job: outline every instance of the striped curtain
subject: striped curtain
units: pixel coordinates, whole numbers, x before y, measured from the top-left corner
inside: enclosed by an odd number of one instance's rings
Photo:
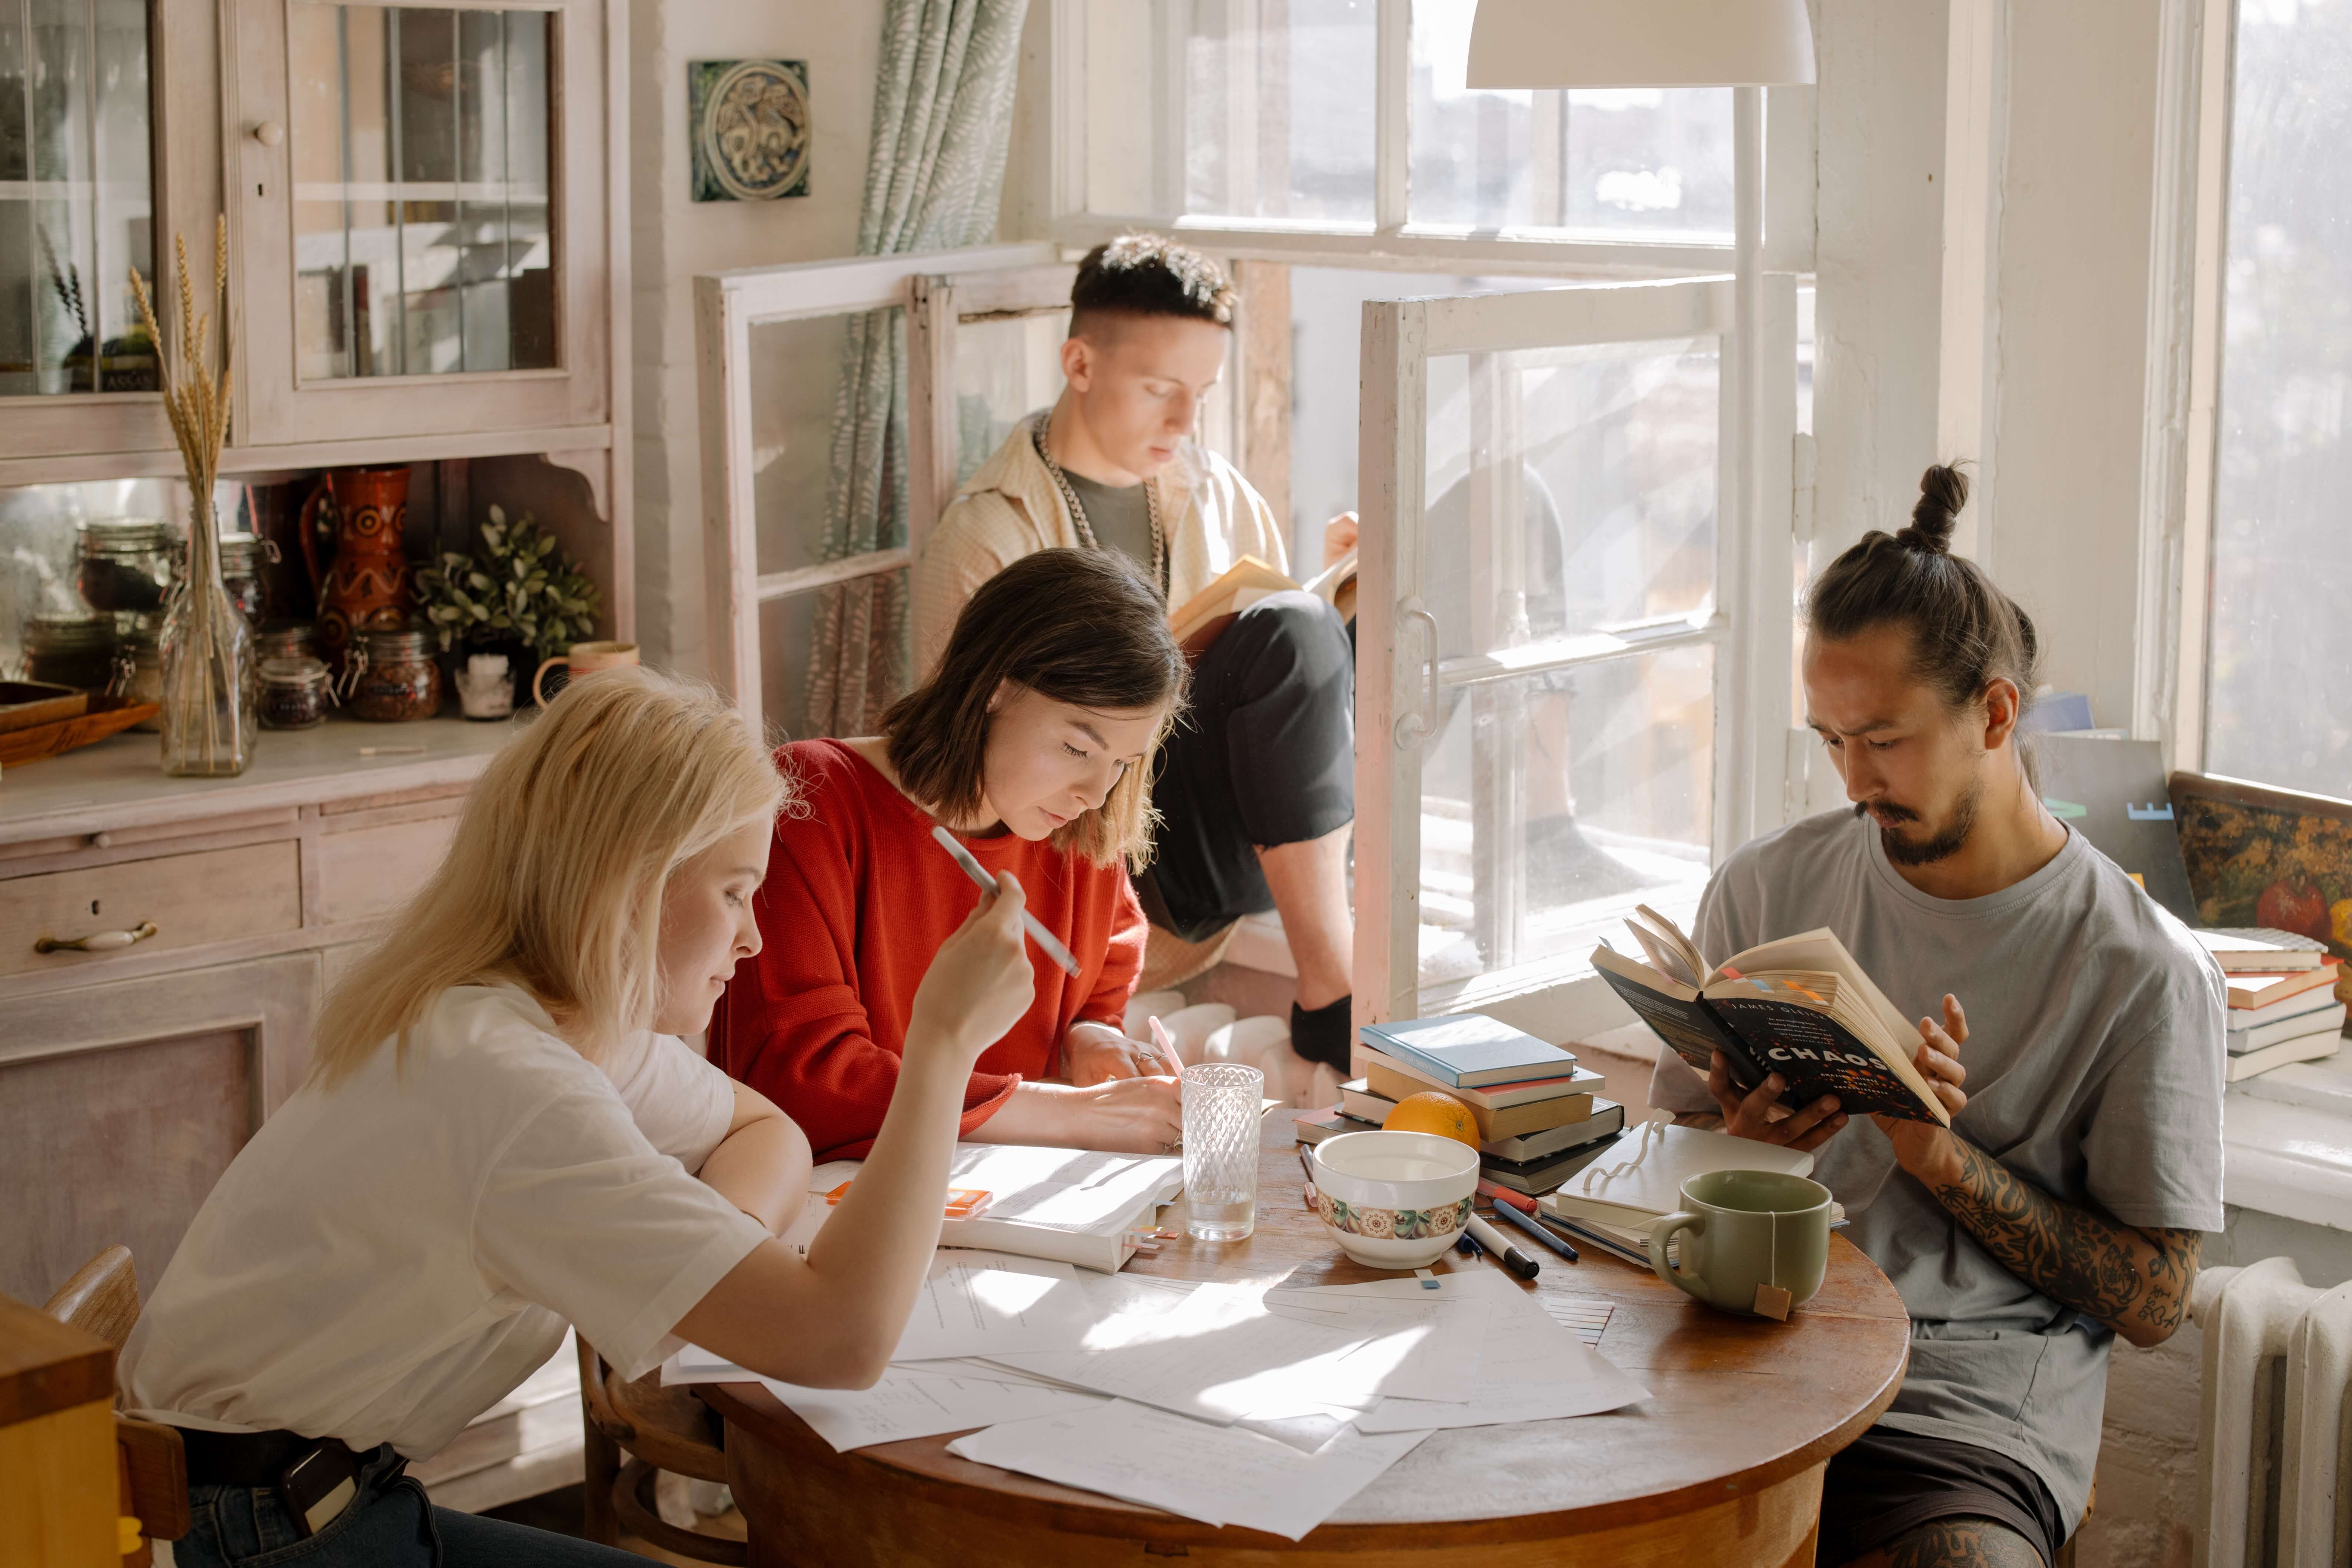
[[[877,255],[959,247],[987,242],[994,234],[1009,142],[1020,34],[1028,0],[888,0],[857,253]],[[824,549],[827,560],[902,546],[908,541],[906,339],[898,312],[882,310],[850,319],[834,418]],[[908,592],[903,574],[858,580],[824,591],[809,658],[806,712],[812,735],[868,735],[908,680]]]

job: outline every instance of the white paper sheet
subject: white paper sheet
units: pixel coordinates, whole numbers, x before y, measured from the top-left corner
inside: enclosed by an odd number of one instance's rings
[[[873,1389],[818,1391],[761,1378],[761,1383],[811,1426],[836,1451],[1080,1410],[1107,1402],[1102,1396],[1072,1390],[984,1379],[932,1375],[892,1366]]]
[[[956,1439],[949,1448],[963,1458],[1163,1510],[1215,1525],[1237,1524],[1298,1541],[1419,1444],[1425,1432],[1370,1437],[1347,1431],[1312,1456],[1247,1430],[1210,1425],[1122,1400],[1083,1411],[996,1427]]]
[[[1380,1434],[1513,1423],[1597,1414],[1649,1397],[1648,1391],[1548,1313],[1538,1298],[1498,1271],[1476,1270],[1445,1275],[1446,1291],[1483,1303],[1487,1311],[1482,1346],[1486,1374],[1457,1387],[1453,1400],[1390,1397],[1354,1420],[1359,1432]],[[1392,1299],[1416,1281],[1386,1281],[1334,1289],[1334,1292]]]
[[[1318,1291],[1268,1291],[1264,1286],[1209,1283],[1198,1286],[1180,1304],[1111,1313],[1091,1324],[1078,1351],[991,1355],[993,1362],[1215,1423],[1290,1416],[1337,1406],[1367,1410],[1386,1396],[1446,1396],[1477,1377],[1486,1310],[1484,1303],[1460,1296],[1439,1302],[1344,1296]]]

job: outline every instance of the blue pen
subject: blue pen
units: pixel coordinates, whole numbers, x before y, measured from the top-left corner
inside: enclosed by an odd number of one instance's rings
[[[1514,1205],[1497,1202],[1493,1209],[1496,1216],[1512,1223],[1572,1262],[1580,1261],[1580,1255],[1572,1245],[1538,1223],[1537,1219]]]

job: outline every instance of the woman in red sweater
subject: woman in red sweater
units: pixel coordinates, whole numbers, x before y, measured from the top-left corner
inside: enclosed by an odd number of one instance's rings
[[[764,949],[738,967],[709,1028],[714,1059],[800,1123],[820,1159],[863,1156],[893,1095],[914,992],[939,946],[965,920],[980,893],[931,833],[946,825],[990,873],[1013,872],[1034,914],[1078,959],[1074,978],[1032,945],[1036,995],[1025,1017],[979,1059],[966,1092],[962,1137],[1155,1154],[1173,1150],[1181,1126],[1178,1086],[1150,1048],[1125,1039],[1121,1020],[1145,951],[1146,922],[1126,869],[1149,858],[1150,779],[1160,742],[1182,701],[1187,670],[1156,590],[1113,551],[1050,549],[1024,557],[981,588],[964,608],[929,683],[889,708],[877,737],[791,743],[777,754],[803,804],[779,821],[756,911]]]

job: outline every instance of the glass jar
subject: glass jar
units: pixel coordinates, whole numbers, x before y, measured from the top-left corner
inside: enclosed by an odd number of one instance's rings
[[[267,728],[288,730],[311,728],[324,722],[331,701],[330,672],[323,662],[306,654],[289,657],[272,657],[260,664],[258,713],[260,724]]]
[[[131,617],[127,627],[121,631],[115,650],[115,672],[111,693],[131,702],[161,704],[163,691],[160,643],[160,616]],[[145,733],[160,732],[160,716],[148,719],[132,727]]]
[[[273,623],[257,633],[257,656],[261,660],[312,658],[316,653],[315,626],[309,622],[282,622]]]
[[[85,522],[77,528],[77,581],[82,599],[91,609],[114,613],[153,612],[162,607],[172,579],[174,543],[170,527],[163,520],[148,518],[109,518]]]
[[[91,611],[36,614],[26,620],[22,638],[26,674],[32,681],[73,686],[98,695],[107,691],[112,680],[117,636],[114,616]]]
[[[256,535],[232,532],[220,538],[221,570],[226,593],[253,627],[260,626],[265,601],[265,577],[267,543]]]
[[[362,633],[363,664],[356,675],[352,694],[351,709],[360,718],[380,722],[397,722],[434,718],[441,701],[441,674],[428,632],[405,630],[374,631]]]

